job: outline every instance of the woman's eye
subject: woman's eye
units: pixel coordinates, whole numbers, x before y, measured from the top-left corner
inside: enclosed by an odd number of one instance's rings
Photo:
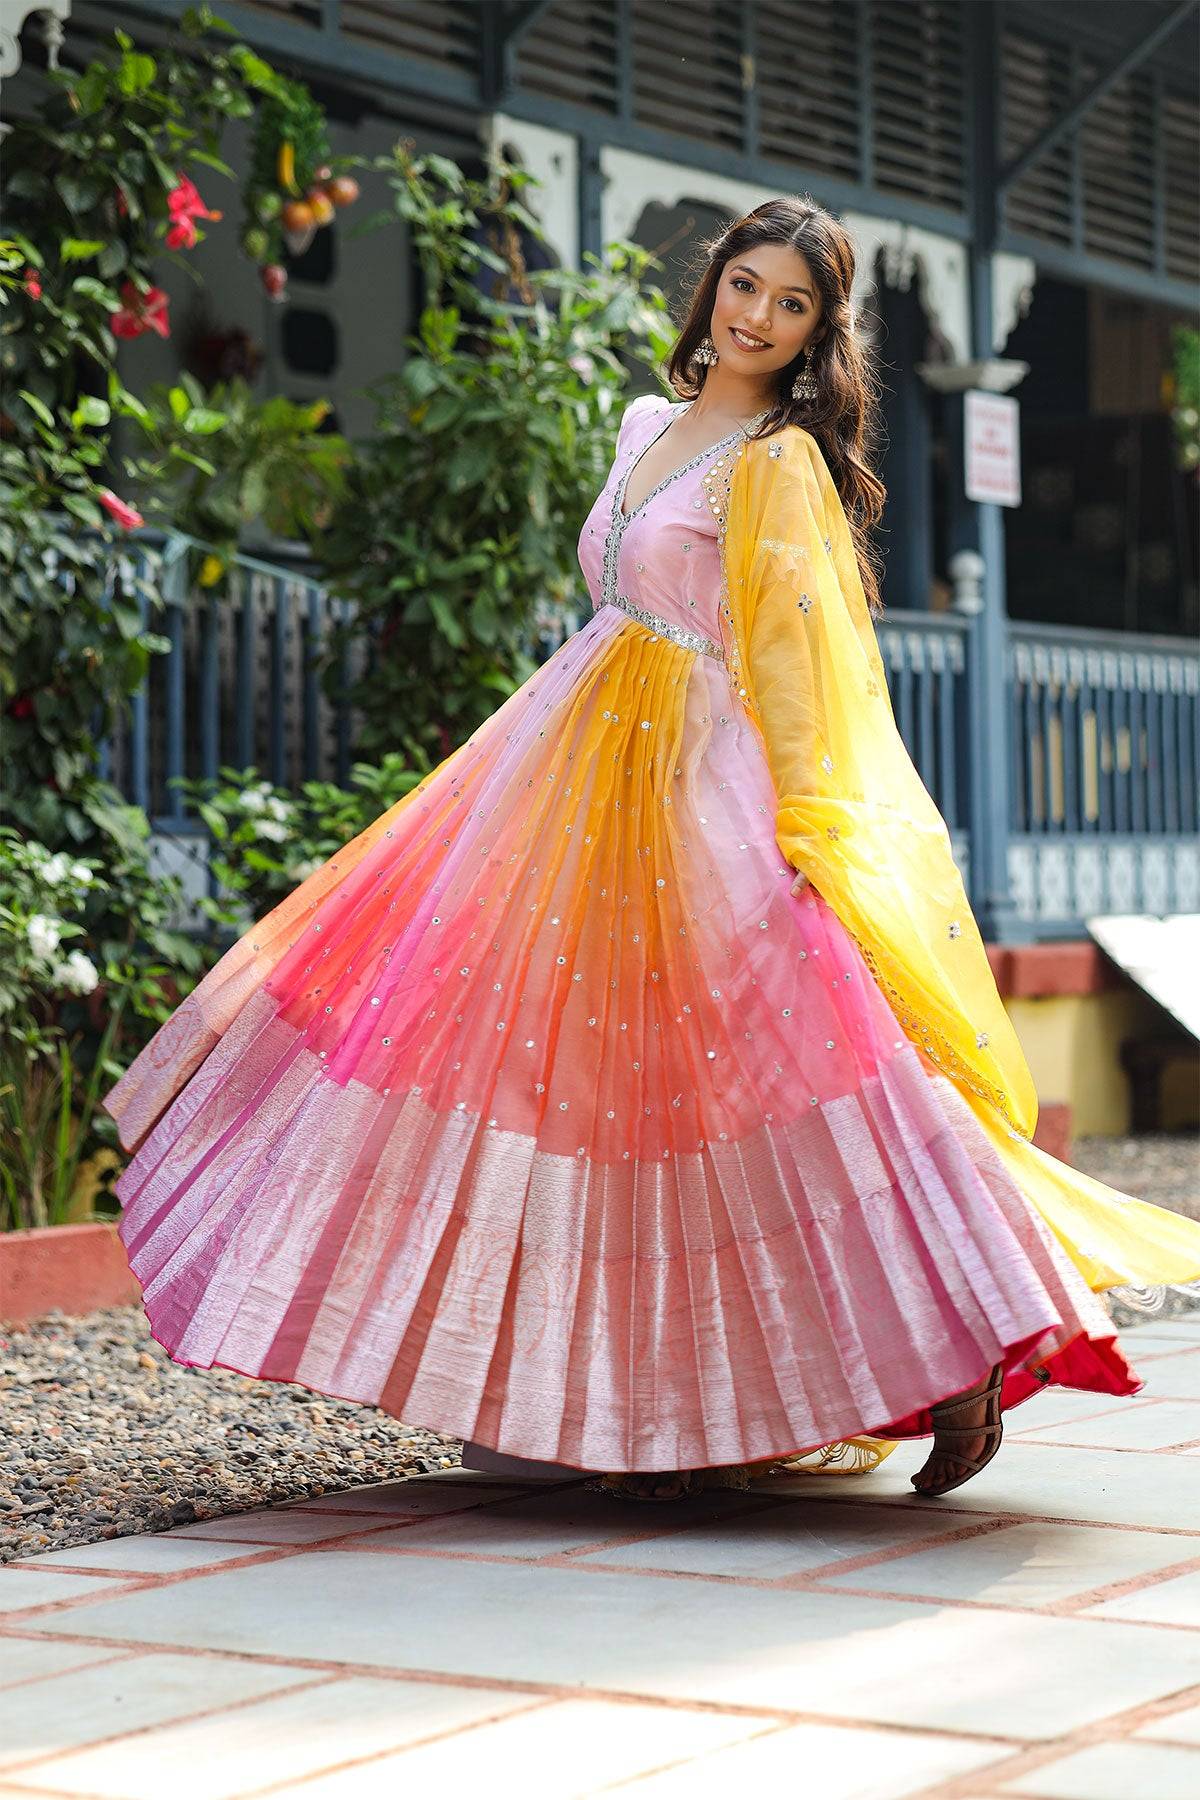
[[[745,277],[734,277],[731,284],[740,289],[752,289],[752,283]],[[804,316],[804,308],[800,303],[788,297],[784,297],[786,304],[800,315]]]

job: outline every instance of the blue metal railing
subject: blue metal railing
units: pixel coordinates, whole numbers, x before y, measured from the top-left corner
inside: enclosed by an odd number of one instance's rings
[[[139,607],[144,625],[169,639],[170,653],[152,660],[148,682],[132,701],[129,720],[104,747],[103,772],[162,828],[177,829],[191,822],[189,810],[174,781],[176,777],[214,778],[222,765],[255,766],[274,783],[291,787],[310,777],[343,781],[350,768],[354,722],[347,707],[330,702],[323,689],[319,666],[334,626],[350,618],[350,604],[331,596],[314,577],[245,555],[237,556],[221,591],[204,590],[190,581],[191,553],[205,549],[185,534],[142,534],[115,553],[112,579]],[[161,606],[151,608],[150,589],[161,597]]]
[[[943,614],[892,613],[879,622],[878,638],[898,727],[918,771],[946,820],[970,892],[971,755],[1008,757],[1012,810],[998,865],[1006,868],[1020,932],[1051,936],[1074,930],[1093,912],[1200,910],[1200,653],[1184,640],[1021,624],[1008,625],[1008,725],[1005,743],[973,748],[970,639],[979,619],[970,606]],[[306,572],[239,555],[219,596],[191,584],[195,542],[177,533],[155,542],[146,533],[117,552],[113,578],[137,599],[148,625],[166,634],[171,653],[153,660],[148,685],[135,699],[129,724],[106,748],[107,773],[167,833],[197,832],[200,824],[171,782],[176,775],[212,777],[223,764],[254,765],[280,786],[294,786],[306,778],[346,779],[355,735],[354,717],[326,699],[318,667],[334,625],[351,611]],[[533,618],[527,647],[532,658],[544,661],[585,616],[556,608]],[[148,589],[163,599],[152,615]],[[343,686],[357,669],[342,667]]]
[[[917,769],[953,835],[967,827],[965,772],[962,759],[965,744],[967,619],[958,614],[897,613],[880,621],[877,633],[898,728]]]
[[[1007,859],[1010,886],[1020,921],[1045,936],[1069,932],[1092,914],[1144,912],[1159,914],[1200,911],[1200,653],[1184,639],[1021,624],[1009,626],[1009,760],[1011,796]]]
[[[1200,828],[1200,658],[1193,647],[1178,639],[1023,624],[1010,627],[1012,829],[1017,832],[1158,835],[1188,835]]]

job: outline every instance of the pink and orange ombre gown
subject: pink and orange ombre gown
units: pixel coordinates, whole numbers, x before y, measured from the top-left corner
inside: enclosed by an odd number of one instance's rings
[[[162,1028],[106,1100],[132,1158],[120,1181],[121,1229],[155,1335],[179,1362],[226,1367],[362,1401],[509,1456],[592,1470],[658,1470],[750,1463],[871,1431],[890,1437],[929,1430],[928,1406],[1004,1362],[1007,1404],[1054,1380],[1121,1395],[1137,1390],[1106,1313],[950,1082],[903,1029],[858,946],[819,892],[791,893],[796,872],[780,851],[769,762],[723,657],[717,520],[703,478],[735,452],[740,432],[679,468],[625,518],[621,502],[634,461],[682,409],[653,396],[628,406],[613,467],[578,540],[593,615],[457,752],[244,935]]]

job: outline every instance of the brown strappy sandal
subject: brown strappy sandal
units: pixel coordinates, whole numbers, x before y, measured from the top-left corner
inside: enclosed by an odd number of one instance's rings
[[[998,1451],[1003,1436],[1003,1423],[999,1397],[1003,1383],[1004,1365],[999,1363],[992,1370],[986,1386],[956,1398],[938,1403],[930,1409],[934,1428],[934,1446],[931,1452],[959,1464],[964,1472],[937,1486],[917,1486],[919,1471],[910,1479],[922,1498],[941,1496],[964,1484],[980,1472]],[[981,1437],[986,1441],[984,1453],[974,1458],[963,1457],[939,1440],[949,1439],[968,1440]],[[957,1424],[950,1422],[954,1415],[977,1405],[981,1400],[985,1403],[983,1419],[972,1424]]]

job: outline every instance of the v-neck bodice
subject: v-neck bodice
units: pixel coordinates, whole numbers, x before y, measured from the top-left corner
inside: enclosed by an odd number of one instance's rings
[[[594,610],[610,603],[621,605],[634,616],[668,623],[677,642],[697,638],[693,647],[719,648],[720,566],[716,524],[704,488],[703,475],[733,449],[750,427],[741,426],[691,457],[657,483],[628,515],[621,510],[630,474],[645,451],[691,403],[671,403],[658,396],[643,396],[631,403],[623,419],[616,453],[609,475],[584,524],[578,543],[579,559]]]
[[[664,436],[674,422],[688,412],[693,402],[683,402],[675,404],[668,403],[660,415],[649,415],[656,420],[656,427],[628,460],[619,480],[614,502],[614,517],[625,526],[669,485],[695,468],[715,457],[735,442],[742,432],[742,426],[736,427],[719,440],[705,447],[672,470],[650,489],[641,501],[631,509],[625,509],[625,497],[630,479],[651,447]]]

